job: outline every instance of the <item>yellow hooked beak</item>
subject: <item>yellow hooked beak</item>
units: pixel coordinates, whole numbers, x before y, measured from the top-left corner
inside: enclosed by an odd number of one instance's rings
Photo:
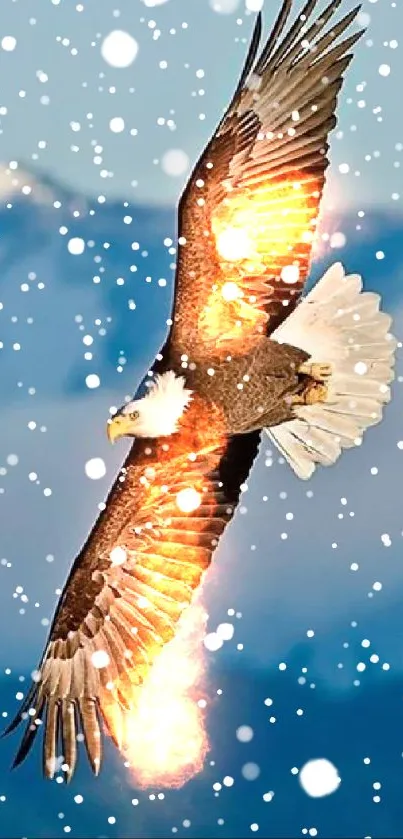
[[[118,439],[125,436],[132,436],[133,421],[130,415],[119,414],[107,421],[107,434],[109,441],[113,444]]]

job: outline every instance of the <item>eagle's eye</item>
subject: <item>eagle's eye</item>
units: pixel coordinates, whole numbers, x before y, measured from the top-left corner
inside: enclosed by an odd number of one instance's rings
[[[139,419],[140,415],[140,411],[136,410],[132,412],[130,412],[129,416],[131,420],[135,421]]]

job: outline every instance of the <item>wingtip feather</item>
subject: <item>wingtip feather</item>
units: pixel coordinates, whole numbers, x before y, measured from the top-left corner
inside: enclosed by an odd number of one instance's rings
[[[97,703],[95,699],[91,698],[84,698],[79,700],[79,709],[83,733],[89,761],[93,772],[97,776],[100,771],[102,759],[102,739],[101,732],[97,710]]]
[[[263,19],[262,13],[259,12],[256,19],[249,48],[238,84],[234,94],[234,98],[240,93],[253,67],[257,54],[262,35]]]

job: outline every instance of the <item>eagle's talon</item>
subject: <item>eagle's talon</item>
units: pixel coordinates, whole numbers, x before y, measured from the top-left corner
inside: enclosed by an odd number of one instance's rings
[[[317,363],[305,362],[298,368],[298,373],[305,375],[307,375],[316,382],[323,382],[333,374],[332,365],[328,363]]]
[[[294,406],[303,405],[313,405],[327,400],[328,390],[326,385],[320,382],[314,381],[310,381],[302,393],[294,394],[291,400],[291,404]]]

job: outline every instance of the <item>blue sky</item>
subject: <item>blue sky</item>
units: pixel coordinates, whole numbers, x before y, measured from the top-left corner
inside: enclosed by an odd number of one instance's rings
[[[403,370],[399,352],[398,376],[383,424],[369,431],[361,448],[346,453],[333,468],[320,470],[308,484],[302,483],[263,445],[239,513],[224,537],[204,586],[203,601],[210,615],[208,629],[213,632],[221,622],[233,622],[235,636],[216,653],[206,653],[211,751],[204,771],[181,790],[164,791],[164,800],[153,799],[160,789],[138,790],[116,751],[108,745],[101,779],[91,779],[83,758],[70,788],[40,781],[40,748],[18,772],[8,773],[16,736],[0,743],[0,836],[65,837],[65,827],[81,837],[163,837],[175,828],[188,837],[216,837],[219,818],[224,839],[252,835],[250,825],[258,823],[261,837],[300,835],[302,829],[315,828],[320,836],[399,836],[403,744],[400,704],[403,663],[401,645],[402,531],[401,507]],[[0,504],[2,522],[0,608],[3,643],[0,653],[0,714],[11,716],[41,653],[56,600],[74,556],[82,544],[128,448],[123,441],[112,449],[104,431],[109,408],[133,390],[163,338],[172,288],[165,237],[172,232],[173,214],[132,209],[139,249],[136,272],[130,272],[132,231],[123,223],[121,202],[73,220],[75,201],[54,186],[54,197],[64,197],[60,212],[24,197],[0,214],[2,231],[0,329],[3,342],[1,369],[5,405],[0,415]],[[337,257],[352,270],[360,265],[368,288],[382,290],[385,308],[394,314],[396,335],[403,334],[401,234],[403,220],[373,209],[356,231],[356,214],[336,220],[346,237],[345,247],[335,250],[325,246],[324,262],[313,267],[314,278]],[[324,799],[309,799],[290,771],[319,756],[331,760],[342,775],[340,790]],[[68,253],[68,237],[58,233],[61,226],[95,244],[76,257]],[[85,465],[91,458],[103,458],[107,473],[97,481],[86,476]],[[257,763],[261,773],[257,781],[245,781],[241,772],[247,762]],[[250,744],[240,744],[235,733],[240,725],[251,726],[255,734]],[[234,789],[223,788],[218,798],[213,785],[233,776]],[[87,389],[87,374],[99,375],[99,388]],[[380,807],[374,800],[373,782],[383,785]],[[275,702],[272,711],[263,704],[268,695]],[[273,807],[263,796],[274,790]],[[166,288],[157,283],[161,276],[169,277]],[[104,249],[106,227],[112,247]],[[375,258],[383,247],[384,259]]]
[[[165,174],[160,164],[166,152],[175,148],[186,152],[190,165],[202,150],[227,105],[242,65],[255,15],[245,12],[244,0],[232,3],[233,13],[223,14],[213,10],[210,0],[170,0],[151,9],[141,0],[86,0],[82,3],[46,0],[2,0],[2,34],[17,39],[14,51],[0,50],[1,95],[0,107],[8,109],[1,117],[1,160],[25,162],[93,195],[103,194],[159,204],[175,202],[187,173],[175,177]],[[393,206],[392,194],[401,192],[401,174],[394,165],[400,157],[395,145],[403,143],[403,116],[399,107],[402,46],[398,39],[403,27],[403,8],[399,0],[364,0],[361,21],[368,25],[368,33],[359,44],[343,90],[339,111],[339,125],[332,137],[332,170],[327,200],[336,206],[375,203]],[[101,46],[106,36],[118,28],[133,36],[139,47],[136,60],[127,68],[112,67],[102,59]],[[279,4],[266,1],[263,8],[266,32],[271,27]],[[117,134],[109,129],[110,119],[124,119],[124,130]],[[339,165],[348,163],[349,173],[339,174]],[[114,173],[102,178],[100,172]]]
[[[172,259],[166,239],[173,236],[180,177],[167,176],[154,161],[170,148],[184,149],[192,162],[213,127],[231,91],[246,45],[234,40],[252,24],[240,7],[232,15],[213,12],[207,0],[171,0],[152,10],[140,2],[83,2],[82,13],[71,3],[4,1],[2,33],[18,40],[14,51],[0,50],[1,102],[0,161],[18,161],[51,175],[46,197],[19,194],[25,174],[0,209],[0,365],[2,408],[0,415],[0,632],[0,713],[6,722],[40,656],[60,588],[127,451],[125,442],[110,448],[104,431],[109,408],[133,391],[163,340],[172,292]],[[232,620],[235,636],[216,653],[207,653],[211,755],[203,773],[179,791],[166,791],[164,800],[149,798],[159,790],[138,791],[115,750],[108,746],[102,778],[92,780],[83,760],[69,789],[39,780],[40,750],[16,773],[8,773],[16,738],[0,741],[0,837],[66,837],[68,826],[72,837],[162,837],[176,833],[192,838],[221,835],[227,839],[254,834],[251,824],[259,823],[259,836],[400,836],[403,733],[401,706],[403,679],[401,596],[403,584],[401,486],[403,455],[403,369],[400,349],[393,398],[382,425],[369,431],[361,448],[346,453],[331,470],[320,469],[309,484],[299,482],[264,442],[239,513],[226,533],[203,591],[211,629]],[[397,337],[403,336],[402,249],[403,215],[393,193],[401,191],[402,121],[397,89],[401,71],[401,47],[389,46],[398,36],[403,7],[380,0],[363,5],[371,20],[367,39],[357,51],[340,108],[342,139],[332,138],[332,177],[323,224],[324,233],[344,232],[345,245],[333,249],[325,238],[311,276],[316,280],[330,262],[341,258],[349,270],[362,272],[367,288],[382,293],[385,308],[393,314]],[[301,790],[292,769],[315,757],[327,757],[340,769],[340,790],[323,799],[311,799]],[[98,44],[117,26],[138,39],[139,53],[131,68],[116,70],[104,64]],[[84,467],[91,458],[103,458],[107,473],[98,480],[89,480]],[[246,781],[241,771],[246,761],[258,763],[261,775],[254,783]],[[255,735],[249,744],[241,744],[235,735],[239,725],[251,725]],[[87,243],[81,256],[69,254],[68,241],[76,235]],[[107,127],[112,117],[123,117],[129,130],[116,135]],[[177,131],[155,124],[159,115],[168,118],[172,102]],[[103,164],[93,164],[92,139],[102,146]],[[94,127],[72,131],[70,121],[86,125],[87,113],[92,111]],[[235,777],[233,788],[214,789],[227,775]],[[87,388],[87,374],[100,376],[98,388]],[[96,91],[99,84],[117,87],[115,95]],[[381,63],[390,63],[390,76],[379,75]],[[266,26],[276,10],[266,1]],[[337,173],[342,162],[350,163],[349,175]],[[273,713],[263,702],[269,695],[275,699]],[[104,205],[92,200],[101,192],[108,195]],[[102,166],[115,174],[101,180]],[[191,96],[203,84],[206,96]],[[382,785],[379,803],[375,800],[377,783]],[[274,790],[272,803],[261,797]],[[365,93],[355,88],[366,80]],[[85,795],[79,807],[73,797]]]

